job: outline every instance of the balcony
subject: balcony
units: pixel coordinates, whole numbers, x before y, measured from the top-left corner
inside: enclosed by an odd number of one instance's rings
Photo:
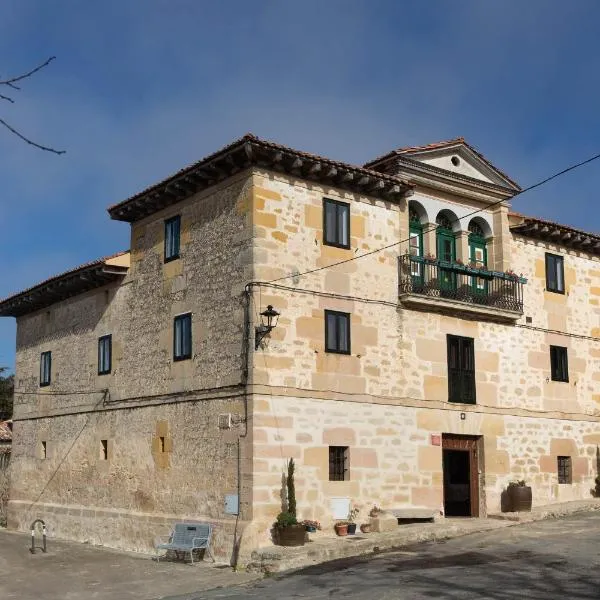
[[[419,310],[441,312],[463,317],[502,322],[514,322],[523,314],[523,287],[527,280],[516,275],[484,270],[456,263],[449,263],[437,260],[408,255],[399,258],[399,299],[402,305]]]

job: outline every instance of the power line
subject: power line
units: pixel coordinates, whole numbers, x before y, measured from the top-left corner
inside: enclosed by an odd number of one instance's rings
[[[452,223],[461,221],[461,220],[474,215],[525,193],[541,186],[567,173],[594,161],[600,158],[600,152],[590,158],[570,166],[548,177],[517,192],[508,198],[493,202],[471,212],[450,221]],[[371,255],[375,254],[410,241],[410,237],[373,250],[342,260],[320,267],[312,269],[299,273],[293,273],[269,281],[268,283],[273,283],[291,278],[295,278],[314,273],[356,260]],[[440,227],[436,224],[430,228],[422,231],[428,233]]]
[[[270,282],[260,282],[252,282],[248,285],[261,288],[266,287],[289,292],[304,294],[310,294],[314,296],[381,305],[396,309],[399,303],[387,300],[370,298],[366,297],[349,295],[332,292],[302,288],[287,286]],[[533,325],[519,324],[515,324],[508,327],[516,327],[536,331],[596,342],[600,342],[600,337],[595,337],[590,335],[580,334],[545,328]]]

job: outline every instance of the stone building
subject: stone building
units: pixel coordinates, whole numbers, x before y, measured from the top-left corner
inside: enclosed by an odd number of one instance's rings
[[[596,449],[600,441],[600,236],[509,211],[509,201],[521,188],[462,139],[422,147],[398,149],[360,168],[247,136],[109,209],[110,218],[131,223],[131,250],[79,267],[0,302],[0,315],[17,317],[17,353],[9,527],[25,530],[34,517],[45,518],[53,535],[134,550],[150,550],[154,537],[180,518],[208,520],[216,525],[215,554],[232,559],[270,541],[270,528],[281,507],[282,470],[288,457],[297,461],[298,516],[331,523],[337,511],[358,505],[364,518],[374,503],[385,508],[424,507],[450,515],[482,516],[499,510],[508,481],[522,479],[532,486],[534,505],[589,497],[594,486]],[[269,304],[281,315],[272,330],[260,322]]]

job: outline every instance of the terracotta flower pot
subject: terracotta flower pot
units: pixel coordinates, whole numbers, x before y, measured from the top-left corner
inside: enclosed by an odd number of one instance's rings
[[[348,534],[348,524],[335,524],[334,527],[337,535],[340,536],[347,536]]]
[[[371,524],[369,523],[365,523],[360,525],[360,529],[362,533],[370,533],[371,531]]]

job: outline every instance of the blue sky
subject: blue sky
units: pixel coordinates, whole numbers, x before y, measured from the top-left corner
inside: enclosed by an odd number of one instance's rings
[[[0,216],[2,224],[0,298],[81,263],[128,247],[128,224],[110,221],[105,208],[249,131],[296,148],[359,164],[398,146],[428,143],[461,135],[524,186],[600,151],[600,39],[597,34],[600,4],[594,0],[567,3],[549,0],[429,0],[425,2],[390,0],[218,0],[105,0],[93,3],[76,0],[3,0],[0,6],[0,75],[16,74],[56,54],[57,60],[14,93],[17,104],[0,103],[0,117],[41,143],[68,150],[60,157],[34,150],[0,128],[1,179]],[[514,209],[597,232],[600,228],[597,194],[600,187],[600,160],[515,201]],[[0,319],[0,365],[14,367],[14,319]]]

